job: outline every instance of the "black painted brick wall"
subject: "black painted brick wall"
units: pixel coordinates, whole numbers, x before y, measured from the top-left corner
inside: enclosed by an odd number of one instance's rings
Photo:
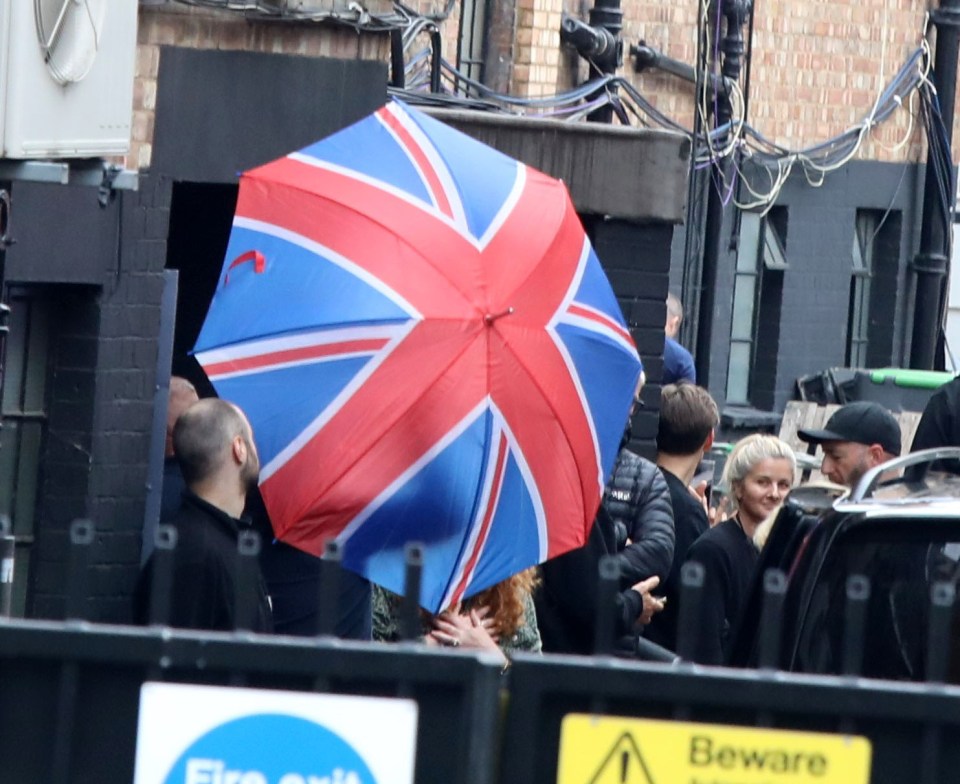
[[[42,468],[36,526],[36,536],[31,565],[29,598],[33,615],[56,618],[62,615],[69,524],[73,519],[88,516],[87,490],[92,466],[92,405],[95,395],[95,371],[100,313],[96,303],[96,289],[91,287],[63,293],[57,300],[59,324],[51,351],[52,368],[49,386],[47,434]]]
[[[798,170],[789,178],[776,203],[788,211],[786,249],[789,268],[784,273],[780,328],[775,355],[775,373],[764,398],[772,401],[772,409],[780,412],[792,397],[796,378],[845,363],[853,237],[857,209],[901,210],[900,260],[895,295],[882,305],[883,317],[896,325],[891,360],[894,365],[904,362],[909,354],[909,331],[912,320],[912,277],[908,264],[917,249],[920,201],[918,195],[923,173],[922,165],[856,161],[826,176],[821,187],[813,189]],[[735,253],[728,250],[734,210],[728,207],[722,234],[722,253],[718,273],[709,390],[720,405],[724,404],[729,346]],[[675,291],[679,292],[682,273],[683,236],[674,243],[671,277]]]
[[[129,597],[138,574],[155,386],[157,347],[171,184],[159,177],[143,176],[140,192],[124,194],[120,274],[102,290],[101,301],[100,353],[97,366],[97,394],[94,404],[94,463],[89,491],[90,515],[97,525],[97,550],[88,583],[94,617],[104,620],[120,621],[129,619]]]
[[[105,260],[101,287],[71,287],[64,296],[53,354],[49,406],[50,410],[36,542],[32,564],[30,614],[40,617],[61,617],[65,607],[69,523],[80,516],[92,519],[96,532],[86,576],[87,618],[103,621],[128,621],[129,599],[138,571],[156,367],[157,347],[170,185],[143,174],[140,191],[120,193],[109,209],[120,226],[119,254]],[[92,191],[75,198],[96,198]],[[64,241],[83,241],[75,236]]]
[[[668,291],[670,268],[670,255],[673,227],[667,224],[641,224],[586,216],[584,222],[598,256],[609,278],[642,359],[647,380],[643,395],[644,407],[635,413],[632,425],[631,449],[651,459],[655,456],[655,444],[658,422],[666,309],[665,300]]]

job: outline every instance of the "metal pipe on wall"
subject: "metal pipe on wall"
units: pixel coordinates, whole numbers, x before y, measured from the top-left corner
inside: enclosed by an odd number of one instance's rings
[[[560,34],[561,42],[574,46],[580,56],[589,62],[589,78],[593,79],[608,75],[614,74],[623,61],[623,44],[621,36],[623,14],[619,0],[596,0],[589,12],[589,23],[585,23],[574,17],[566,15],[562,18]],[[606,103],[588,115],[588,119],[593,122],[609,123],[613,120],[614,106]],[[596,93],[587,98],[591,100],[596,97]]]
[[[713,162],[712,177],[713,181],[709,189],[704,238],[704,248],[701,272],[701,287],[696,346],[696,370],[699,383],[706,387],[710,385],[710,363],[713,325],[716,315],[716,285],[719,263],[722,226],[726,199],[721,190],[727,179],[729,168],[729,157]],[[739,80],[745,49],[743,28],[752,11],[752,0],[716,0],[719,5],[719,13],[725,21],[724,35],[719,45],[723,58],[721,71],[725,84]],[[715,128],[725,128],[732,121],[732,106],[729,89],[717,90],[715,101]],[[725,146],[729,130],[715,142],[721,147]]]
[[[937,168],[933,161],[934,156],[929,149],[925,175],[921,229],[920,249],[912,264],[916,277],[914,316],[910,358],[910,367],[920,369],[933,369],[936,364],[942,364],[942,356],[937,358],[937,344],[943,322],[945,302],[945,285],[949,275],[951,236],[952,226],[946,226],[940,211],[943,207]],[[960,0],[941,0],[940,9],[931,12],[930,19],[937,28],[935,60],[932,81],[936,90],[948,151],[952,148],[955,93],[960,37]],[[947,198],[954,199],[955,193],[948,193]]]
[[[0,520],[0,618],[10,617],[12,613],[12,601],[14,576],[15,552],[15,540],[13,536],[10,520],[6,515],[1,515]]]

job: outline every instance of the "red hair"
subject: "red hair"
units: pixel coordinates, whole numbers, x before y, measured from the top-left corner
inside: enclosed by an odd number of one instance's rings
[[[462,608],[464,612],[486,606],[490,611],[490,616],[495,620],[501,637],[512,637],[525,622],[524,603],[525,595],[530,594],[539,582],[539,577],[536,569],[532,568],[515,575],[485,590],[465,601]]]

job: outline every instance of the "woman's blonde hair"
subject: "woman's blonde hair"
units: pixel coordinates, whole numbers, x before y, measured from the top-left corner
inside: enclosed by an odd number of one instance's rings
[[[752,434],[740,440],[727,458],[722,475],[722,482],[733,510],[737,509],[737,501],[734,486],[743,480],[757,464],[767,459],[784,459],[790,462],[792,473],[796,473],[796,459],[792,448],[786,443],[775,436],[764,434]]]

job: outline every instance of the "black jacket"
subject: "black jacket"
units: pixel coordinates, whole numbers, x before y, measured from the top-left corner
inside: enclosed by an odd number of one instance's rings
[[[692,657],[697,663],[718,665],[725,663],[731,641],[737,626],[751,586],[759,555],[757,549],[744,532],[736,518],[730,518],[718,524],[699,537],[687,552],[686,561],[698,561],[704,568],[704,582],[700,605],[697,609],[697,637]]]
[[[621,571],[621,591],[616,597],[616,634],[621,640],[620,648],[631,652],[634,622],[642,609],[642,597],[629,586],[656,574],[664,580],[670,569],[674,545],[673,518],[668,486],[656,465],[622,448],[601,506],[585,546],[547,562],[542,566],[543,582],[536,596],[537,614],[544,650],[548,652],[588,654],[593,652],[597,609],[597,593],[600,559],[605,555],[619,554]],[[634,542],[624,549],[627,536]]]
[[[668,484],[655,464],[625,449],[621,449],[603,499],[603,506],[618,528],[618,536],[630,537],[631,544],[620,550],[621,588],[627,588],[640,581],[655,575],[664,583],[670,572],[674,554],[675,536],[672,506]]]
[[[655,615],[645,631],[644,637],[670,650],[676,650],[680,595],[681,591],[680,571],[688,551],[695,541],[710,528],[707,515],[702,505],[690,492],[686,484],[679,478],[661,467],[661,472],[668,486],[673,508],[676,539],[675,553],[669,576],[656,593],[667,597],[667,603],[664,609]]]
[[[591,654],[594,650],[598,597],[599,563],[602,557],[617,553],[617,538],[612,519],[601,509],[592,527],[586,545],[542,564],[542,583],[535,594],[537,617],[544,652],[558,653]],[[620,638],[631,634],[634,622],[642,609],[642,599],[639,593],[628,588],[615,597],[615,633]],[[629,647],[629,642],[619,647]]]
[[[173,573],[169,625],[184,628],[232,631],[236,626],[238,563],[237,541],[243,523],[185,489],[180,510],[169,523],[176,528],[178,536],[173,559]],[[252,631],[269,632],[273,630],[272,615],[264,581],[258,565],[254,575],[257,605],[250,627]],[[153,554],[141,574],[135,595],[135,618],[143,624],[149,620],[150,590],[156,554]]]
[[[945,384],[932,395],[925,408],[914,435],[911,451],[915,452],[925,449],[946,446],[960,446],[960,376]],[[955,474],[960,474],[960,463],[954,460],[938,462],[933,468],[948,471]],[[917,476],[920,472],[916,469],[910,472],[910,476]]]
[[[274,629],[279,634],[310,636],[318,634],[320,626],[321,559],[275,539],[271,522],[259,488],[255,488],[248,493],[244,516],[250,519],[253,529],[259,532],[263,541],[260,560],[261,567],[272,602]],[[371,587],[369,582],[359,575],[346,569],[341,569],[337,579],[339,590],[334,635],[341,638],[370,640],[372,635]]]

